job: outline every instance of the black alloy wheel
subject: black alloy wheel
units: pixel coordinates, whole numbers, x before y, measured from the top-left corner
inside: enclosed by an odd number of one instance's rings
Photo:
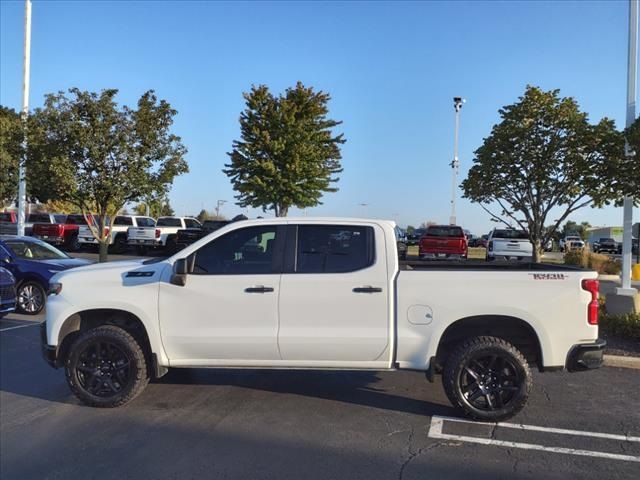
[[[86,344],[79,356],[75,372],[80,386],[89,393],[98,397],[109,398],[119,394],[130,382],[132,375],[132,361],[116,344],[98,339],[93,342]]]
[[[475,419],[490,421],[499,421],[507,419],[515,415],[526,405],[532,385],[532,378],[528,363],[520,351],[514,346],[501,338],[486,336],[469,338],[460,344],[451,354],[445,365],[443,377],[443,384],[448,397],[454,406],[458,407],[467,415]]]
[[[67,381],[73,393],[85,404],[91,406],[109,408],[124,405],[141,393],[149,382],[148,368],[145,355],[140,345],[130,333],[114,325],[103,325],[83,332],[73,342],[65,362],[65,368]]]

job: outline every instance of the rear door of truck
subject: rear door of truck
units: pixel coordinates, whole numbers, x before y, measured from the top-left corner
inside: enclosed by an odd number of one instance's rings
[[[288,227],[285,270],[281,278],[279,308],[279,348],[283,359],[300,365],[321,366],[386,367],[388,363],[389,335],[389,293],[386,253],[386,247],[384,231],[380,226],[371,224],[322,224],[302,222]]]

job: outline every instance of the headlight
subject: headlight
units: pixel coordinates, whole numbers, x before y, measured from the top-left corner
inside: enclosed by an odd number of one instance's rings
[[[50,283],[49,288],[48,295],[57,295],[61,293],[62,287],[62,283],[56,282],[54,283]]]

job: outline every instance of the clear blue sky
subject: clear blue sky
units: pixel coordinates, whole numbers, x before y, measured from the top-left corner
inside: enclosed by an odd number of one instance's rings
[[[331,117],[344,121],[341,129],[348,140],[343,149],[343,171],[338,193],[325,195],[323,206],[308,210],[309,215],[359,215],[394,218],[403,225],[432,220],[447,223],[449,214],[454,115],[452,97],[458,95],[468,98],[462,112],[460,150],[461,180],[472,163],[473,153],[496,122],[498,107],[514,102],[528,84],[561,89],[562,94],[575,97],[594,121],[606,115],[624,124],[626,88],[627,1],[581,2],[323,2],[183,2],[161,1],[123,2],[74,1],[64,2],[33,0],[31,107],[41,106],[44,94],[74,86],[85,89],[119,88],[121,103],[132,104],[146,89],[153,89],[179,111],[174,128],[189,149],[190,173],[176,180],[170,199],[178,213],[195,213],[202,207],[212,210],[218,198],[231,201],[222,208],[226,215],[238,214],[228,178],[221,172],[233,140],[239,137],[238,117],[243,107],[242,92],[262,82],[278,93],[299,81],[331,93]],[[0,2],[0,103],[18,109],[20,105],[23,22],[23,1]],[[462,200],[458,202],[458,222],[478,234],[487,232],[493,225],[479,207]],[[578,211],[572,219],[600,225],[621,225],[622,209]]]

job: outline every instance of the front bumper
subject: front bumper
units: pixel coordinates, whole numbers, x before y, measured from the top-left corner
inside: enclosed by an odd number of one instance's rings
[[[602,339],[598,339],[594,342],[589,344],[582,344],[574,345],[569,352],[566,363],[566,369],[571,372],[582,371],[601,367],[603,363],[603,357],[606,341]]]
[[[7,302],[0,305],[0,313],[10,313],[14,311],[15,311],[15,299],[11,302]]]
[[[58,350],[56,346],[48,345],[47,341],[46,326],[46,322],[42,322],[40,326],[40,330],[41,348],[42,354],[45,360],[51,367],[55,368],[59,368],[57,356]]]

